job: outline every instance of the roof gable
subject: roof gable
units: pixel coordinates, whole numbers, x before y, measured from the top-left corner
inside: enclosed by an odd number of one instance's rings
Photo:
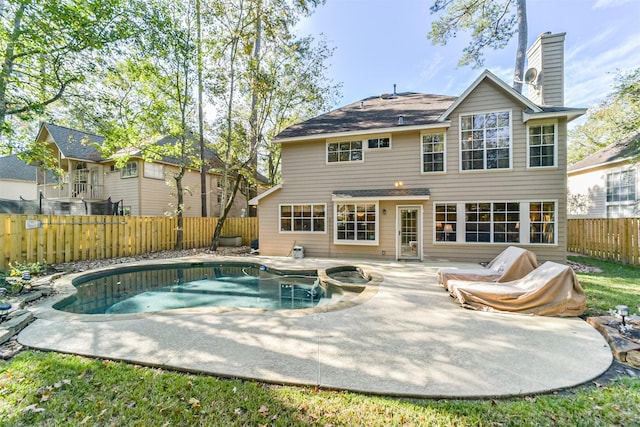
[[[587,169],[612,163],[624,161],[640,156],[640,129],[628,135],[624,138],[614,143],[609,145],[578,162],[568,167],[568,172],[575,172],[583,169]]]
[[[100,162],[104,160],[98,147],[102,145],[105,139],[103,136],[93,134],[48,123],[43,123],[38,134],[37,140],[43,141],[43,130],[47,132],[62,154],[67,158],[96,162]]]
[[[485,70],[443,113],[438,120],[442,122],[447,120],[454,110],[464,102],[467,98],[483,81],[487,80],[493,83],[522,105],[534,112],[541,112],[542,109],[520,93],[518,92],[488,70]]]

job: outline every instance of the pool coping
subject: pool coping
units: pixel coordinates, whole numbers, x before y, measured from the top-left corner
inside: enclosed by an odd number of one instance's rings
[[[137,313],[109,314],[82,314],[68,312],[54,308],[55,305],[76,294],[77,289],[72,282],[76,279],[99,272],[110,272],[125,268],[132,268],[159,265],[233,263],[264,265],[268,268],[282,272],[307,272],[313,270],[308,268],[289,268],[285,270],[280,269],[266,259],[259,259],[244,257],[225,256],[212,259],[197,256],[168,259],[144,260],[132,262],[115,264],[100,268],[74,273],[65,274],[53,281],[53,287],[55,294],[32,308],[33,315],[37,318],[59,321],[99,322],[117,321],[146,318],[158,315],[177,315],[211,313],[224,313],[236,311],[241,311],[254,314],[265,314],[285,316],[300,316],[348,309],[363,303],[372,298],[378,291],[380,285],[384,279],[379,273],[369,271],[354,263],[315,269],[320,281],[354,293],[334,303],[299,309],[273,310],[242,307],[193,307]],[[342,282],[329,276],[326,270],[353,267],[362,269],[370,279],[367,284],[353,284]]]

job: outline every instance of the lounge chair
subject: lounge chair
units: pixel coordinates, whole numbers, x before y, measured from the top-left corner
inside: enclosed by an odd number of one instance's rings
[[[532,252],[515,246],[509,246],[489,263],[485,268],[469,269],[460,269],[446,268],[440,269],[437,273],[439,281],[450,293],[451,291],[448,286],[448,281],[453,280],[482,281],[489,282],[505,282],[521,278],[533,270],[538,266],[536,254]]]
[[[462,306],[478,310],[489,311],[500,311],[560,317],[577,316],[583,313],[586,307],[586,297],[573,270],[568,266],[552,262],[546,262],[539,267],[520,279],[501,283],[474,282],[455,280],[449,281],[449,286],[452,290],[452,296],[458,300]]]

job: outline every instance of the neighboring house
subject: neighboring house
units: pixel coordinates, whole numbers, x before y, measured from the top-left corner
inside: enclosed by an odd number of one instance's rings
[[[41,125],[36,141],[47,143],[59,166],[65,172],[61,178],[40,172],[38,176],[38,189],[46,199],[71,200],[84,200],[88,201],[109,199],[119,204],[119,209],[126,214],[146,216],[161,216],[175,211],[177,202],[175,191],[175,182],[172,173],[178,171],[177,160],[166,157],[152,162],[144,161],[139,152],[131,153],[124,167],[118,168],[114,159],[105,159],[98,148],[104,141],[104,137],[56,125],[46,123]],[[201,216],[201,189],[199,169],[189,168],[182,180],[183,188],[188,189],[184,194],[185,216]],[[213,159],[212,164],[207,165],[209,172],[207,176],[207,212],[209,216],[219,216],[222,177],[215,173],[223,163],[213,152],[209,152],[208,158]],[[242,216],[248,209],[248,198],[238,193],[229,216]],[[177,139],[166,137],[156,144],[173,144]]]
[[[36,176],[36,168],[19,159],[16,154],[0,158],[0,199],[14,200],[25,199],[37,199]]]
[[[487,261],[511,244],[535,250],[540,260],[566,261],[566,153],[567,123],[585,113],[585,109],[564,107],[564,34],[544,33],[527,52],[532,86],[527,99],[490,72],[486,70],[458,97],[412,93],[397,93],[364,99],[288,128],[278,135],[282,156],[282,183],[252,200],[259,208],[260,254],[284,256],[303,253],[307,256],[358,257],[405,260],[444,259],[460,261]]]
[[[572,165],[568,169],[568,212],[569,218],[611,218],[634,217],[640,216],[640,200],[638,191],[640,187],[640,168],[637,163],[640,158],[640,130],[639,130]]]

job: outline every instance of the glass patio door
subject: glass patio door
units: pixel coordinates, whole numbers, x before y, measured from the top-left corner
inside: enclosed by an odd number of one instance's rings
[[[421,259],[422,238],[421,233],[421,206],[398,207],[398,240],[397,244],[398,250],[398,259]]]

